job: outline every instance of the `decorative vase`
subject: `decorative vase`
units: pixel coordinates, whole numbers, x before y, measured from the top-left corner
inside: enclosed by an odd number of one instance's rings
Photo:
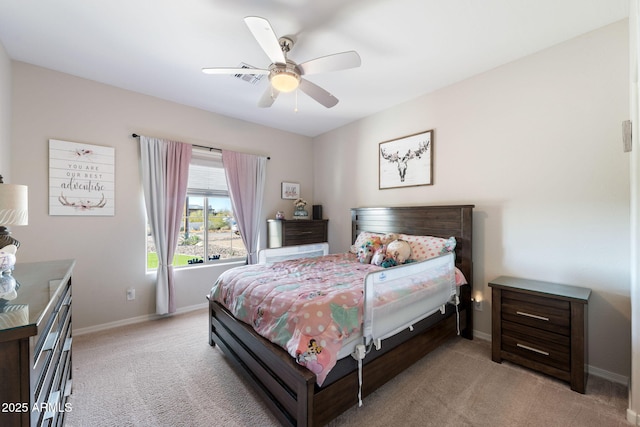
[[[277,211],[275,218],[277,220],[284,220],[285,218],[285,213],[282,211]]]
[[[294,219],[308,219],[308,213],[304,207],[304,206],[300,207],[296,207],[293,214]]]

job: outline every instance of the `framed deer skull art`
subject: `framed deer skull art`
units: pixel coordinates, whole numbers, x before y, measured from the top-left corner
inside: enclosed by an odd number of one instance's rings
[[[432,179],[433,159],[432,153],[433,143],[433,130],[427,131],[380,143],[379,148],[379,189],[429,185],[433,183]]]

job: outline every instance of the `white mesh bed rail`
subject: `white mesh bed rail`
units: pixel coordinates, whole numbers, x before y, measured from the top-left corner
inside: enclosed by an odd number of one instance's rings
[[[293,246],[288,246],[277,248],[264,249],[259,251],[258,259],[258,263],[269,263],[301,258],[308,258],[328,255],[329,246],[328,243],[319,243],[317,244],[313,244]]]
[[[363,335],[368,346],[372,341],[378,343],[384,339],[396,334],[403,329],[412,328],[412,325],[443,308],[456,295],[455,272],[455,256],[452,252],[445,255],[414,263],[370,273],[365,278],[365,293]]]

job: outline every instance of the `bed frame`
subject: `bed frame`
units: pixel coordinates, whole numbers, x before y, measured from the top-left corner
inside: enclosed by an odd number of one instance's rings
[[[322,387],[317,387],[315,374],[297,363],[285,350],[273,344],[259,335],[249,326],[237,320],[222,306],[214,301],[210,301],[210,322],[209,339],[210,345],[220,347],[229,360],[252,385],[281,423],[296,426],[323,426],[358,402],[358,377],[357,362],[351,357],[342,358],[329,374]],[[457,240],[456,253],[456,265],[463,273],[470,284],[461,286],[459,312],[459,325],[462,336],[471,340],[473,331],[472,286],[472,217],[473,205],[365,208],[352,208],[352,243],[361,231],[388,232],[445,237],[455,236]],[[412,332],[407,331],[382,341],[382,349],[370,353],[363,361],[363,377],[362,394],[364,398],[428,353],[458,334],[455,306],[448,305],[445,315],[438,312],[416,324]]]

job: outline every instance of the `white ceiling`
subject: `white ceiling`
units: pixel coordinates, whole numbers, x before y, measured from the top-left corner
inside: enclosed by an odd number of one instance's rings
[[[240,119],[309,136],[314,136],[603,26],[628,17],[628,0],[236,0],[40,0],[0,0],[0,40],[11,58],[66,73]],[[237,67],[243,62],[259,68],[266,68],[270,62],[245,25],[243,18],[250,15],[268,18],[277,36],[293,36],[296,42],[288,57],[299,63],[321,56],[354,49],[361,55],[362,67],[308,76],[309,80],[334,94],[341,102],[329,110],[302,93],[297,95],[298,111],[294,113],[296,94],[281,94],[270,109],[258,108],[257,103],[268,85],[266,77],[256,86],[229,76],[204,75],[202,67]]]

